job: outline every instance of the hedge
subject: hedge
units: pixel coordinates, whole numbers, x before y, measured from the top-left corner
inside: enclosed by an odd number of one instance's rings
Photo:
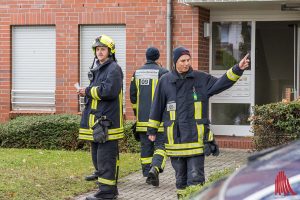
[[[89,149],[89,143],[78,139],[78,133],[80,120],[80,116],[69,114],[58,114],[56,115],[23,116],[15,118],[4,124],[0,124],[0,147],[11,148],[22,148],[45,149],[63,149],[68,150]],[[125,138],[120,141],[120,152],[139,152],[139,143],[135,141],[132,133],[130,129],[132,122],[124,122],[125,132]]]
[[[252,123],[252,131],[254,134],[253,140],[254,146],[256,150],[260,150],[271,147],[287,143],[300,137],[300,100],[287,103],[281,102],[258,106],[253,107],[254,114],[250,120]]]

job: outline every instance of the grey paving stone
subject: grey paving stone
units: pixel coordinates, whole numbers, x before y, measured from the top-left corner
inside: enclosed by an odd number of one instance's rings
[[[156,187],[149,185],[145,183],[145,179],[140,171],[132,174],[128,176],[121,179],[118,184],[119,194],[118,200],[169,200],[176,199],[175,174],[174,170],[171,165],[170,160],[168,159],[165,170],[160,176],[160,186]],[[250,155],[249,151],[245,150],[235,149],[221,149],[221,154],[217,157],[210,156],[205,158],[205,173],[206,179],[212,172],[220,171],[226,168],[238,168],[245,164],[248,156]],[[86,196],[93,194],[95,191],[90,192],[73,198],[73,200],[85,200]]]

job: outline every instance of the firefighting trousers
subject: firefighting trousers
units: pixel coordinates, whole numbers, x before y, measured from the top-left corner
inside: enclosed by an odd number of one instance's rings
[[[109,194],[110,191],[115,192],[117,184],[119,168],[119,162],[118,141],[116,140],[112,141],[108,141],[104,143],[96,143],[92,142],[92,157],[93,163],[97,172],[98,178],[99,188],[101,191],[108,192]],[[96,153],[95,155],[95,151],[96,149]],[[95,165],[96,162],[96,167]]]
[[[175,171],[176,181],[176,188],[179,190],[186,188],[188,186],[202,184],[205,182],[204,165],[204,155],[199,155],[201,156],[185,157],[171,157],[171,164]]]
[[[164,141],[164,134],[162,133],[157,133],[156,136],[156,140],[153,142],[148,139],[148,135],[144,132],[140,132],[141,152],[141,162],[143,174],[144,177],[147,177],[150,169],[153,166],[159,170],[159,172],[163,172],[163,170],[165,166],[166,161],[166,157]]]

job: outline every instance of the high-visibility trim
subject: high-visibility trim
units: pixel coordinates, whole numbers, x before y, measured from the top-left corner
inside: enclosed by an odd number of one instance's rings
[[[94,99],[92,99],[91,109],[96,110],[97,108],[98,100]]]
[[[227,78],[235,82],[241,77],[237,75],[233,72],[232,68],[231,67],[226,73],[227,77]]]
[[[109,129],[108,132],[108,140],[115,140],[124,138],[124,129],[122,126],[121,128]],[[93,141],[93,131],[92,129],[88,129],[80,128],[79,131],[79,139],[85,140],[89,140]]]
[[[92,132],[92,129],[90,129],[80,128],[79,131],[79,133],[88,134],[92,134],[93,130]]]
[[[132,104],[132,108],[135,109],[137,108],[137,104]]]
[[[184,195],[188,192],[184,189],[179,189],[175,192],[179,195]]]
[[[122,127],[118,128],[116,128],[108,129],[108,134],[112,134],[123,133],[124,132],[124,128]]]
[[[112,135],[108,135],[108,140],[116,140],[124,138],[124,134],[122,133],[120,134]]]
[[[95,115],[94,114],[90,114],[89,117],[89,127],[93,127],[95,123]]]
[[[213,133],[211,132],[213,131],[209,131],[208,136],[208,141],[213,141],[214,137]]]
[[[139,132],[147,132],[147,127],[136,127],[136,131]]]
[[[159,79],[152,79],[152,83],[151,94],[151,100],[153,101],[155,91],[158,80]]]
[[[204,126],[203,124],[196,124],[198,136],[198,143],[202,146],[203,146],[203,142],[204,132],[205,131]]]
[[[169,126],[167,127],[167,131],[168,143],[170,144],[174,144],[173,132],[174,122],[172,122],[171,126]]]
[[[189,156],[203,154],[203,148],[199,148],[199,149],[181,150],[170,150],[166,149],[166,152],[168,156],[175,156],[173,157],[180,156]]]
[[[149,119],[148,123],[148,127],[150,127],[158,129],[160,125],[160,122],[155,120]]]
[[[190,149],[201,148],[204,146],[200,144],[197,142],[193,142],[195,143],[191,143],[175,144],[165,144],[166,149],[171,150],[181,150]]]
[[[201,101],[197,102],[199,101],[195,102],[194,103],[194,107],[195,111],[194,109],[194,115],[195,119],[202,119],[202,102]]]
[[[120,127],[123,127],[123,93],[122,88],[119,94],[119,113],[120,123]]]
[[[176,112],[174,111],[170,111],[170,120],[175,120],[176,118]]]
[[[98,181],[100,183],[102,183],[108,185],[113,185],[111,186],[116,185],[116,180],[112,180],[101,178],[99,176]]]
[[[140,82],[140,79],[136,79],[135,82],[137,90],[137,100],[136,105],[137,103],[136,110],[136,118],[138,121],[139,117],[139,109],[140,95],[140,90],[139,86]]]
[[[152,162],[152,158],[154,157],[148,157],[144,158],[139,159],[141,160],[141,164],[147,165],[145,164],[151,164]]]
[[[159,155],[163,157],[162,163],[160,167],[162,169],[164,169],[166,162],[166,157],[167,159],[166,152],[166,151],[161,149],[157,149],[156,151],[155,149],[154,155]]]
[[[77,137],[81,140],[86,140],[93,141],[93,136],[91,135],[85,135],[79,134],[79,137]]]
[[[99,98],[97,90],[98,86],[96,87],[92,87],[91,90],[91,95],[93,99],[100,100],[100,96]]]
[[[148,126],[148,122],[139,122],[139,120],[136,124],[136,126],[142,126],[147,127]]]

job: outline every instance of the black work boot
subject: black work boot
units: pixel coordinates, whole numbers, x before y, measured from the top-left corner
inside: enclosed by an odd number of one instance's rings
[[[146,179],[146,183],[150,185],[151,183],[152,185],[151,181],[151,177],[148,176]]]
[[[155,186],[159,186],[159,173],[156,169],[155,167],[151,167],[151,169],[150,169],[148,177],[150,178],[151,182],[152,185]]]
[[[118,195],[118,191],[117,190],[113,192],[111,191],[103,192],[105,191],[98,190],[96,193],[87,197],[86,196],[86,200],[111,200],[116,199]]]
[[[94,173],[85,177],[85,180],[88,181],[93,181],[98,179],[98,177],[95,171]]]

